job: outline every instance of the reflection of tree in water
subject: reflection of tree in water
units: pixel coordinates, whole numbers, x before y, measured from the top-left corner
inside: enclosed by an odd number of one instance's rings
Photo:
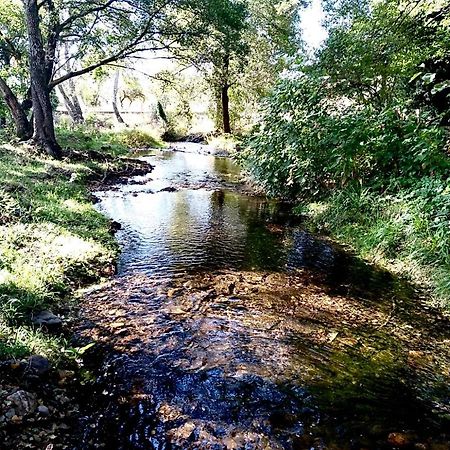
[[[214,170],[217,174],[222,176],[230,181],[237,181],[240,175],[240,168],[232,161],[228,158],[214,158]]]
[[[220,190],[213,193],[211,197],[211,225],[205,238],[205,244],[208,249],[207,253],[211,258],[210,263],[214,266],[218,257],[223,266],[255,268],[278,268],[284,254],[279,238],[273,234],[266,228],[266,224],[278,212],[264,199],[258,199]]]
[[[217,190],[219,191],[214,191],[211,198],[212,199],[213,209],[215,209],[214,207],[216,204],[220,210],[224,205],[225,199],[225,192],[222,190]]]

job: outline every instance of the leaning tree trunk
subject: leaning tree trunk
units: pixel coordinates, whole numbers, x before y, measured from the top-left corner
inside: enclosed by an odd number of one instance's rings
[[[68,112],[74,124],[82,124],[84,120],[82,111],[77,98],[72,96],[68,95],[62,85],[59,85],[58,88],[64,100],[65,105]]]
[[[76,91],[74,80],[72,78],[68,80],[70,90],[72,98],[72,102],[74,109],[74,111],[77,121],[76,123],[80,124],[84,122],[84,118],[83,111],[80,104]]]
[[[33,139],[35,143],[53,157],[58,158],[62,156],[61,148],[57,142],[55,134],[53,111],[50,99],[50,93],[48,85],[48,75],[46,65],[46,60],[39,25],[40,20],[38,11],[37,0],[24,0],[29,46],[30,72],[32,97],[34,120],[34,132]]]
[[[33,133],[32,125],[28,119],[26,112],[23,107],[5,81],[1,76],[0,78],[0,95],[5,102],[10,112],[15,124],[17,137],[21,140],[27,140],[31,138]]]
[[[119,111],[117,104],[118,89],[119,83],[120,72],[118,70],[115,74],[113,90],[113,97],[112,104],[115,116],[116,116],[117,120],[120,124],[122,124],[126,125]]]
[[[230,120],[229,101],[229,97],[228,92],[229,88],[228,84],[225,84],[222,88],[221,96],[222,104],[223,125],[223,129],[224,133],[231,134],[231,124]]]
[[[73,78],[69,78],[71,79],[67,80],[68,91],[60,84],[58,87],[61,94],[64,100],[65,105],[68,112],[74,124],[81,124],[84,122],[84,118],[82,109],[76,92],[76,87]],[[69,73],[72,69],[69,62],[70,58],[69,46],[68,46],[67,42],[64,47],[65,51],[65,59],[66,57],[65,70]]]

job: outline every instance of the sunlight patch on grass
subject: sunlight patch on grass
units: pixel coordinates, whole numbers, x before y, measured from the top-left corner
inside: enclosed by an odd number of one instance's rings
[[[118,252],[118,246],[109,230],[109,220],[94,209],[87,187],[87,181],[94,175],[98,176],[108,170],[121,168],[123,164],[121,156],[129,153],[123,145],[106,145],[111,139],[111,135],[88,136],[82,132],[71,134],[66,130],[65,135],[66,143],[77,142],[80,149],[85,149],[86,142],[98,151],[93,159],[85,152],[57,161],[42,155],[26,144],[0,146],[0,358],[35,353],[50,355],[55,358],[63,345],[61,339],[48,337],[43,331],[34,329],[31,325],[32,315],[44,309],[51,309],[57,312],[61,304],[71,298],[78,287],[89,283],[101,281],[111,266]]]

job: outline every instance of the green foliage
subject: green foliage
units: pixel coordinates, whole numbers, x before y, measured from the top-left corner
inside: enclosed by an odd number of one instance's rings
[[[450,165],[447,149],[449,140],[448,130],[441,125],[449,113],[450,100],[445,98],[450,80],[450,56],[447,45],[449,36],[448,25],[450,14],[438,1],[406,6],[387,0],[380,2],[357,2],[343,0],[338,10],[329,9],[331,15],[329,37],[313,60],[297,65],[280,81],[266,104],[262,121],[249,138],[245,150],[238,156],[250,173],[273,195],[310,202],[320,201],[307,209],[316,224],[344,241],[352,244],[361,254],[378,259],[402,273],[408,272],[420,281],[429,280],[441,297],[450,299],[449,233],[450,223],[448,180]]]
[[[115,140],[126,147],[130,149],[136,149],[159,148],[163,146],[160,140],[153,136],[147,132],[140,129],[130,129],[128,130],[124,130],[120,132],[113,135],[112,139]]]
[[[162,142],[151,133],[143,129],[137,128],[123,130],[118,132],[101,130],[95,126],[84,126],[74,129],[58,128],[58,138],[63,149],[80,151],[91,150],[102,152],[119,156],[127,152],[131,149],[159,148],[163,146]]]

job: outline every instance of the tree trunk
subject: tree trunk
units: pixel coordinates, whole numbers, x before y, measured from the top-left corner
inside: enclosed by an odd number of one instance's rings
[[[31,124],[27,116],[26,112],[20,103],[15,95],[1,76],[0,79],[0,94],[3,99],[8,107],[10,111],[15,124],[17,137],[21,140],[27,140],[31,138],[33,132]]]
[[[69,96],[61,85],[59,85],[58,88],[64,100],[65,105],[68,112],[74,124],[82,124],[84,120],[82,111],[76,96]]]
[[[69,79],[68,81],[72,99],[75,115],[77,118],[77,122],[75,122],[80,124],[84,122],[84,118],[83,111],[82,109],[76,92],[75,83],[73,79]]]
[[[30,73],[32,98],[34,118],[34,130],[33,139],[36,144],[43,149],[50,155],[55,158],[61,158],[62,154],[61,148],[57,142],[55,133],[53,111],[50,99],[50,93],[48,85],[48,76],[46,58],[44,50],[39,26],[40,22],[37,3],[37,0],[23,0],[24,3],[29,45]]]
[[[231,134],[230,111],[229,113],[229,97],[228,92],[229,88],[228,84],[225,84],[222,88],[221,96],[222,102],[223,125],[223,129],[224,133],[229,134]]]
[[[76,92],[76,87],[73,78],[71,78],[67,81],[68,91],[67,93],[62,84],[58,85],[59,91],[63,97],[66,108],[74,124],[82,124],[84,120],[83,112]],[[64,47],[66,60],[65,67],[66,72],[69,73],[72,69],[72,68],[69,62],[70,60],[70,56],[69,47],[67,42]]]
[[[216,86],[215,90],[214,91],[215,109],[215,113],[214,120],[215,130],[218,131],[222,130],[223,126],[223,116],[222,95],[222,91],[220,87]]]
[[[119,111],[117,104],[118,89],[119,83],[120,72],[118,70],[115,74],[113,92],[113,99],[112,104],[115,116],[116,116],[117,120],[120,124],[122,124],[126,125]]]

